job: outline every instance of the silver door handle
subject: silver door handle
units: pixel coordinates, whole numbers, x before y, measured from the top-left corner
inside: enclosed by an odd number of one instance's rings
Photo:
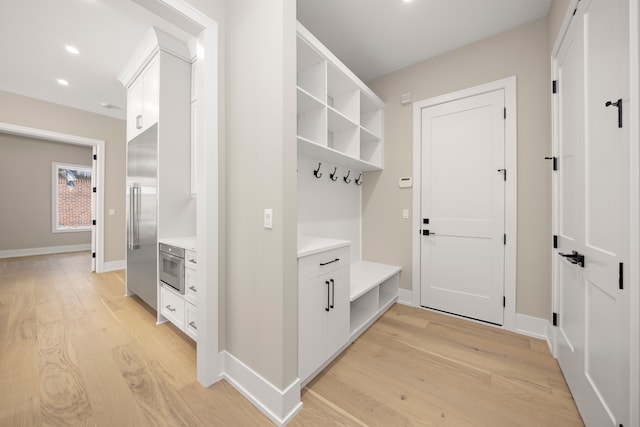
[[[170,306],[172,305],[166,305],[166,307],[170,312],[174,312],[177,310],[174,308]]]
[[[188,288],[192,291],[197,293],[197,290],[195,286],[191,286]]]
[[[138,129],[138,130],[142,128],[142,115],[137,115],[136,118],[136,129]]]
[[[195,321],[191,321],[190,323],[189,321],[189,327],[190,325],[193,329],[197,330],[197,325],[196,327]]]

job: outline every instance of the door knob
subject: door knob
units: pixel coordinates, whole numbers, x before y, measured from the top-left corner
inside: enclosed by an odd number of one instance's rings
[[[572,251],[572,253],[570,254],[559,253],[560,256],[567,258],[567,260],[573,264],[576,264],[582,267],[586,266],[585,265],[585,259],[584,255],[581,254],[576,251]]]

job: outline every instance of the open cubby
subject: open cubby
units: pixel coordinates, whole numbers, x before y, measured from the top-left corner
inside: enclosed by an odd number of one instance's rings
[[[298,22],[297,42],[298,140],[299,151],[303,154],[314,154],[317,159],[330,159],[338,165],[361,171],[379,170],[382,168],[383,150],[382,126],[384,103],[359,79],[305,28]],[[308,147],[315,143],[318,147]],[[325,153],[321,150],[331,150]]]
[[[350,265],[350,293],[351,305],[350,310],[351,340],[355,339],[391,306],[397,299],[399,280],[400,267],[365,261]]]

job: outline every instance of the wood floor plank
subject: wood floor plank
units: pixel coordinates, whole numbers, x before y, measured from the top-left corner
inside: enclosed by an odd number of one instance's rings
[[[225,380],[206,389],[196,381],[196,344],[171,324],[156,325],[156,313],[135,297],[125,297],[125,271],[101,274],[89,273],[90,253],[73,253],[0,260],[0,426],[90,425],[95,426],[269,426],[273,423]],[[482,426],[581,426],[582,422],[560,370],[545,342],[466,320],[396,304],[302,391],[303,410],[288,424],[292,426],[438,426],[459,427]]]
[[[55,321],[40,325],[38,337],[40,399],[43,421],[47,425],[74,425],[83,422],[93,415],[91,406],[81,373],[77,365],[72,347],[69,338],[65,332],[65,321]]]
[[[79,369],[85,384],[92,410],[92,418],[96,425],[113,426],[138,425],[144,425],[145,419],[140,411],[130,390],[123,376],[113,374],[118,372],[119,368],[109,348],[102,339],[99,331],[93,331],[83,335],[72,336],[71,340],[78,362]]]

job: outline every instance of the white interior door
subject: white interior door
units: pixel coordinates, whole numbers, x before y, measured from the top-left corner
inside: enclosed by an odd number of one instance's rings
[[[625,263],[629,247],[629,149],[628,116],[625,112],[629,99],[628,0],[590,0],[582,1],[562,45],[557,59],[559,144],[557,230],[559,234],[557,255],[554,261],[558,300],[557,358],[587,427],[629,425],[629,292],[624,283]],[[617,103],[620,98],[621,107],[620,126],[617,107],[606,102]]]
[[[503,324],[504,271],[505,253],[504,241],[505,219],[505,182],[507,173],[505,169],[504,90],[502,89],[432,106],[422,109],[421,210],[422,218],[421,257],[421,306],[501,325]]]

